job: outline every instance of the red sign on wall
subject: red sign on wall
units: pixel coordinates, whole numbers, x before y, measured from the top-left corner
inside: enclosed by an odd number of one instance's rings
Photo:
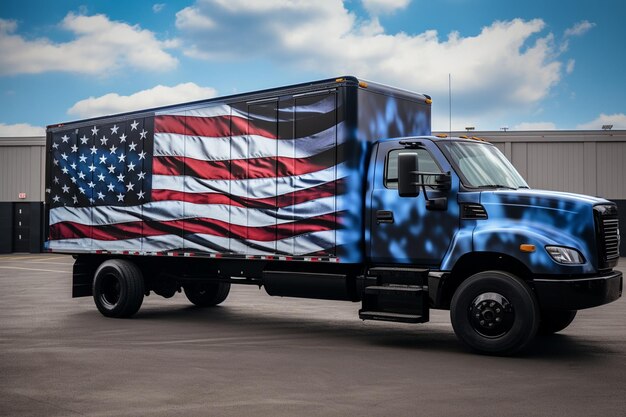
[[[18,198],[21,199],[26,199],[27,195],[25,194],[27,193],[21,192],[18,194]]]

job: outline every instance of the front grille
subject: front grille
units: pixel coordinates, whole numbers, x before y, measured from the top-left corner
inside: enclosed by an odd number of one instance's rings
[[[611,268],[616,265],[619,257],[619,247],[620,241],[618,216],[616,206],[610,205],[603,205],[599,206],[595,206],[594,209],[596,224],[596,234],[598,245],[599,268]]]
[[[603,233],[604,237],[605,255],[606,259],[613,259],[619,257],[619,226],[618,219],[602,219]]]

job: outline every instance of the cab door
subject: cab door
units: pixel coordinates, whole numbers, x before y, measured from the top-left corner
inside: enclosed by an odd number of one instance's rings
[[[430,141],[424,140],[420,147],[406,148],[397,142],[379,142],[375,157],[374,176],[370,185],[370,230],[369,255],[371,263],[380,264],[408,264],[433,268],[439,267],[451,244],[453,237],[459,227],[459,208],[457,197],[459,183],[453,174],[450,190],[442,191],[426,186],[426,196],[422,189],[417,197],[400,197],[397,190],[398,184],[398,155],[402,152],[414,152],[418,155],[419,171],[445,173],[453,170],[438,148]],[[444,197],[448,200],[445,208],[428,205],[426,197],[431,199]],[[425,176],[425,183],[434,182],[434,177]]]

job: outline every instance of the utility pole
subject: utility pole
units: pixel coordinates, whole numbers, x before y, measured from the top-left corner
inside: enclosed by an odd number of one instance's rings
[[[451,110],[452,104],[451,97],[451,73],[449,73],[449,135],[451,138],[451,116],[452,112]]]

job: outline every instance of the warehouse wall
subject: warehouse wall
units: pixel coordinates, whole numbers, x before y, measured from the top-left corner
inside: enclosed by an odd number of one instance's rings
[[[43,213],[45,162],[45,137],[25,137],[23,138],[0,138],[0,253],[21,252],[40,252],[43,238]],[[19,193],[25,193],[26,198],[20,198]]]
[[[45,138],[41,137],[33,138],[0,138],[0,202],[13,202],[17,201],[30,202],[40,202],[44,200],[45,151]],[[26,199],[19,199],[19,193],[26,193]]]

